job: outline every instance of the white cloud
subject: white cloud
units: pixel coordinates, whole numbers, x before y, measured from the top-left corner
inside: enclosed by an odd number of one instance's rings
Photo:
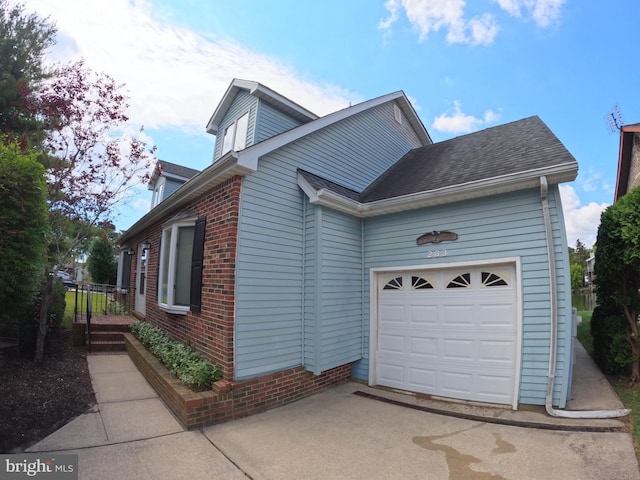
[[[388,18],[380,21],[377,27],[388,33],[393,24],[398,21],[400,5],[412,26],[418,30],[420,41],[424,41],[431,31],[438,31],[442,28],[447,31],[446,41],[451,44],[460,43],[474,45],[487,45],[492,43],[498,32],[498,28],[493,15],[486,13],[467,20],[464,16],[465,0],[399,0],[389,0],[384,4],[389,14]]]
[[[402,9],[409,22],[418,32],[420,41],[424,41],[432,31],[446,30],[446,42],[451,44],[488,45],[493,43],[499,31],[499,27],[494,15],[486,12],[471,18],[465,17],[466,0],[388,0],[384,5],[389,14],[387,18],[380,20],[378,27],[388,35],[391,31],[392,26],[399,20]],[[492,0],[511,16],[518,18],[524,18],[523,11],[540,27],[547,27],[558,21],[561,15],[561,8],[566,0]]]
[[[523,9],[530,16],[537,25],[544,28],[549,26],[558,21],[561,15],[561,9],[566,0],[494,0],[498,5],[510,15],[519,18],[523,18]]]
[[[587,205],[582,205],[578,196],[574,188],[568,185],[561,185],[560,188],[568,246],[575,246],[578,239],[590,249],[596,241],[597,237],[597,232],[600,222],[601,213],[610,205],[606,203],[599,204],[592,202]]]
[[[500,113],[490,110],[485,111],[481,119],[477,117],[463,113],[461,109],[461,103],[457,99],[454,103],[452,114],[443,113],[435,118],[432,124],[432,128],[442,132],[455,134],[468,133],[477,130],[483,126],[498,121],[500,117]]]
[[[177,128],[186,132],[203,133],[205,126],[217,103],[234,77],[258,81],[266,85],[321,116],[361,100],[354,94],[334,85],[322,85],[305,80],[289,66],[267,56],[258,54],[230,41],[205,37],[155,16],[151,4],[145,0],[93,0],[89,2],[80,2],[73,0],[30,0],[27,8],[52,19],[59,30],[59,41],[52,53],[53,60],[73,60],[83,57],[90,68],[107,73],[125,85],[129,93],[131,106],[129,111],[132,122],[150,128]]]

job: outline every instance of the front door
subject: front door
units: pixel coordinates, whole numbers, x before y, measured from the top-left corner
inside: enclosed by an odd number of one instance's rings
[[[136,280],[135,310],[143,315],[146,315],[146,276],[147,272],[148,250],[144,244],[139,246],[138,251],[138,260]]]

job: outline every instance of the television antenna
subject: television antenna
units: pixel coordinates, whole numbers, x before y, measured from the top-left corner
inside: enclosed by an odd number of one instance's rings
[[[619,132],[624,123],[622,115],[619,108],[618,104],[615,104],[610,111],[604,118],[609,130],[609,133],[612,134]]]

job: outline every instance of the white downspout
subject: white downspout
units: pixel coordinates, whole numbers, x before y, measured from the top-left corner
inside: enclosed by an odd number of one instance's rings
[[[546,411],[550,416],[568,418],[592,418],[596,419],[609,418],[615,418],[628,415],[631,411],[627,409],[601,410],[594,410],[574,411],[554,409],[552,404],[555,379],[557,338],[557,304],[556,289],[557,285],[553,239],[550,213],[548,201],[548,188],[547,179],[544,175],[540,177],[541,197],[549,264],[550,288],[550,303],[551,311],[550,326],[551,330],[550,335],[550,345],[548,379],[545,403]]]

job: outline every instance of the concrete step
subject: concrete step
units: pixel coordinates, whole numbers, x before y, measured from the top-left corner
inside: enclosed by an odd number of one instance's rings
[[[123,332],[99,331],[93,331],[92,329],[91,335],[91,339],[96,342],[105,341],[124,342]]]
[[[101,341],[97,342],[91,341],[91,353],[102,352],[121,352],[126,351],[126,346],[124,342],[115,342]]]

